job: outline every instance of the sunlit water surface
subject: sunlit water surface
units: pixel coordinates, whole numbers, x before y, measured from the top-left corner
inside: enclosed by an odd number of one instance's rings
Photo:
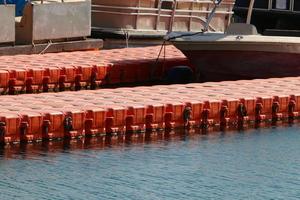
[[[15,147],[8,147],[1,152],[0,165],[0,199],[89,199],[137,199],[162,200],[186,199],[300,199],[300,130],[298,126],[284,128],[252,130],[243,132],[213,133],[207,135],[178,133],[173,135],[162,135],[152,136],[141,141],[130,141],[109,145],[104,145],[99,141],[87,143],[81,141],[47,144],[33,144]]]

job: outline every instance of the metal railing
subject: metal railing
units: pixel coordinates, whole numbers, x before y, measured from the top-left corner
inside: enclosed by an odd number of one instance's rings
[[[264,11],[272,11],[289,12],[300,12],[300,10],[295,10],[295,2],[300,0],[268,0],[267,5],[266,7],[260,7],[254,6],[253,10]],[[244,6],[236,6],[237,8],[248,9],[248,6],[242,5]],[[256,1],[261,1],[259,0],[258,0]]]
[[[277,9],[289,11],[294,11],[294,0],[283,0],[285,1],[281,0],[269,0],[268,9],[269,10]],[[284,3],[288,4],[285,8],[281,7],[277,7],[276,3],[279,1],[283,1],[280,3]],[[275,2],[275,7],[274,5]]]
[[[35,2],[33,1],[37,2],[37,1],[41,3],[42,4],[44,4],[44,0],[30,0],[27,2]],[[59,2],[64,3],[64,0],[58,0],[56,1],[53,2]]]
[[[172,31],[173,25],[176,18],[184,18],[189,20],[189,24],[191,24],[193,19],[198,20],[204,27],[212,10],[215,4],[215,0],[158,0],[156,7],[141,7],[138,5],[135,7],[117,6],[98,4],[92,4],[92,13],[97,13],[118,15],[123,17],[130,16],[135,16],[137,21],[139,16],[143,16],[156,17],[155,29],[158,30],[159,26],[160,19],[164,17],[169,18],[170,24],[169,22],[169,27],[167,31]],[[232,8],[234,4],[234,1],[223,1],[222,6],[229,8],[221,10],[215,10],[215,14],[226,15],[232,15],[233,13]],[[190,9],[178,9],[177,7],[179,3],[190,3]],[[204,10],[197,10],[193,8],[197,5],[195,4],[208,4],[207,8]],[[164,2],[168,2],[172,3],[171,9],[165,8],[162,6]],[[213,31],[219,30],[218,28],[213,26],[214,25],[209,25],[209,29]]]

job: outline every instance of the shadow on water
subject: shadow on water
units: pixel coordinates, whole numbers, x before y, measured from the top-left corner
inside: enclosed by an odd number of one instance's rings
[[[241,127],[237,130],[234,128],[213,128],[211,127],[207,129],[185,129],[173,130],[159,131],[148,133],[126,134],[122,134],[110,136],[106,136],[74,139],[67,139],[51,141],[36,142],[24,144],[25,143],[7,145],[0,148],[0,159],[11,159],[15,158],[22,159],[26,159],[33,156],[47,156],[48,154],[59,153],[69,153],[76,150],[105,150],[109,149],[113,150],[117,149],[118,150],[125,147],[136,146],[143,146],[163,142],[168,145],[174,142],[187,141],[192,140],[215,142],[227,140],[231,140],[234,137],[243,137],[254,130],[256,130],[256,134],[264,131],[264,126],[258,126],[256,125],[250,129],[246,127]],[[267,128],[278,129],[278,124],[273,124]],[[290,127],[294,126],[294,123],[290,123],[282,126]]]

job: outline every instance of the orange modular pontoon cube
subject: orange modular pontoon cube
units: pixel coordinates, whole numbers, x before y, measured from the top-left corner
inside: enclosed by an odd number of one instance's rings
[[[125,134],[140,131],[151,131],[161,129],[170,129],[178,127],[197,126],[205,129],[211,126],[225,127],[229,126],[236,127],[246,126],[250,123],[257,124],[270,121],[274,123],[281,120],[290,122],[298,118],[300,110],[300,91],[294,84],[300,81],[300,77],[290,77],[290,78],[241,81],[233,81],[214,83],[200,83],[169,85],[162,85],[112,89],[73,91],[54,93],[28,94],[12,96],[4,95],[0,97],[0,141],[4,143],[37,140],[46,140],[58,138],[69,138],[108,134]],[[263,93],[262,88],[268,89]]]

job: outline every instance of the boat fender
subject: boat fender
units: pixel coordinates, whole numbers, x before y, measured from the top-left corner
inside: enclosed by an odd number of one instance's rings
[[[176,83],[180,83],[184,84],[189,83],[193,81],[193,72],[191,68],[187,66],[177,66],[173,67],[167,71],[166,78],[167,83],[173,84]]]

